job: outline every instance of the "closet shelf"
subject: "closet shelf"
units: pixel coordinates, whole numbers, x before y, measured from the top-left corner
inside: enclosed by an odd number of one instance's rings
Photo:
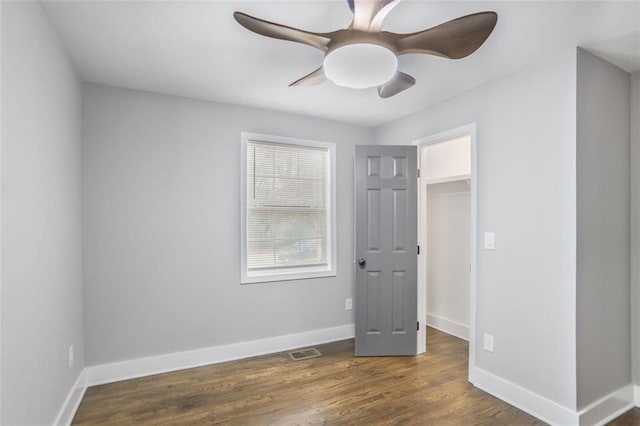
[[[471,174],[462,174],[464,175],[447,176],[427,179],[426,183],[428,184],[426,185],[450,182],[468,180],[471,178]]]

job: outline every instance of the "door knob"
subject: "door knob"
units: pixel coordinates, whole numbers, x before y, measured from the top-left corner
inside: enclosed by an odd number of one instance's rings
[[[365,266],[366,262],[365,259],[361,258],[357,260],[358,265],[361,266]]]

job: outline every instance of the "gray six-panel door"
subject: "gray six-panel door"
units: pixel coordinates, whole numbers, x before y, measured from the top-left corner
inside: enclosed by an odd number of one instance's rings
[[[356,146],[356,198],[355,213],[356,237],[355,355],[362,356],[416,355],[417,327],[417,150],[415,146]]]

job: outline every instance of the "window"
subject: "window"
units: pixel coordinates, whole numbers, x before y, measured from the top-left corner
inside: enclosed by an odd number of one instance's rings
[[[335,144],[247,133],[242,132],[242,159],[243,163],[242,184],[242,283],[248,283],[335,276]]]

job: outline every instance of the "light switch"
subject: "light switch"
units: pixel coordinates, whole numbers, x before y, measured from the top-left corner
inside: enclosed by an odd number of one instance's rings
[[[484,237],[484,249],[491,250],[495,250],[495,233],[493,232],[485,232]]]

